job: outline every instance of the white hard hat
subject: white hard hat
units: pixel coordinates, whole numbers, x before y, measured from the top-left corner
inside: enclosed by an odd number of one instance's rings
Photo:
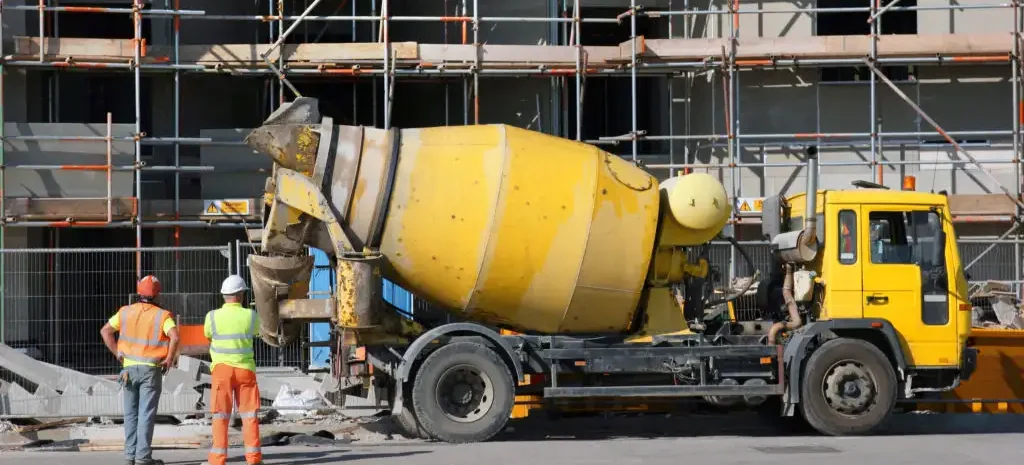
[[[223,295],[232,295],[246,290],[247,288],[245,281],[241,276],[235,275],[231,275],[223,281],[220,293]]]

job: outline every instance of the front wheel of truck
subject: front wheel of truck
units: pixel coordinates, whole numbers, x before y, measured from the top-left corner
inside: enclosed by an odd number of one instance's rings
[[[473,342],[452,342],[434,351],[423,362],[415,376],[412,392],[412,405],[421,426],[431,437],[450,443],[466,443],[486,441],[501,431],[509,420],[515,400],[515,387],[512,376],[507,366],[498,354],[484,345]]]
[[[400,434],[405,437],[411,439],[429,439],[429,437],[420,425],[414,413],[411,409],[411,405],[402,409],[401,413],[392,416]]]
[[[896,402],[897,384],[895,372],[889,360],[877,347],[863,340],[841,338],[830,340],[814,351],[808,361],[801,392],[801,406],[805,419],[816,430],[824,434],[836,436],[868,434],[882,424],[889,416]]]

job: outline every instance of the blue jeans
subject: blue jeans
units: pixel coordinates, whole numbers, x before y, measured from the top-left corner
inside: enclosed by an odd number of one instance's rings
[[[154,433],[155,419],[162,387],[163,377],[161,367],[143,366],[136,365],[123,368],[121,381],[124,394],[124,420],[125,442],[124,450],[127,460],[148,461],[152,458],[152,441]]]

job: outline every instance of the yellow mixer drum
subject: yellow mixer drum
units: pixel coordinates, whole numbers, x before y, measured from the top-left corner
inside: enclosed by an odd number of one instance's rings
[[[389,261],[386,276],[421,297],[483,323],[545,333],[621,332],[628,329],[636,311],[654,246],[659,213],[659,192],[657,179],[628,162],[589,145],[505,125],[402,129],[397,169],[379,248]]]

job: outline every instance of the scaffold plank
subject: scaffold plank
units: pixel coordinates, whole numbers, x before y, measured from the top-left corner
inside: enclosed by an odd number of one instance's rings
[[[542,45],[514,45],[422,44],[414,42],[391,43],[392,56],[398,66],[407,68],[412,66],[465,68],[478,62],[484,67],[539,67],[576,68],[577,50],[572,46]],[[926,34],[922,35],[881,35],[878,40],[878,56],[884,58],[944,56],[972,61],[971,57],[1008,55],[1013,49],[1013,37],[1006,34]],[[772,59],[861,58],[870,54],[871,38],[865,35],[765,38],[739,38],[737,44],[737,60]],[[381,65],[384,55],[383,43],[310,43],[285,45],[282,51],[273,51],[269,57],[274,62],[282,52],[289,67],[359,64]],[[647,39],[636,37],[638,57],[646,63],[721,60],[723,50],[730,50],[729,39]],[[71,59],[81,61],[124,61],[132,58],[131,40],[66,38],[46,38],[47,61],[60,61]],[[188,45],[180,47],[180,63],[233,68],[262,68],[265,64],[260,55],[269,48],[266,44],[215,44],[211,45]],[[627,41],[615,46],[585,46],[583,52],[584,66],[588,68],[620,66],[631,61],[632,41]],[[38,37],[16,37],[12,59],[33,59],[38,56]],[[173,51],[168,46],[149,46],[145,62],[167,62]]]
[[[384,43],[340,43],[336,44],[308,43],[306,44],[287,44],[275,49],[267,58],[276,63],[282,52],[288,63],[304,63],[327,64],[352,62],[379,61],[383,59]],[[186,63],[236,65],[263,64],[261,56],[271,46],[266,44],[217,44],[215,45],[189,45],[180,47],[180,61]],[[395,42],[390,44],[393,57],[398,60],[418,60],[417,44],[413,42]],[[170,55],[173,51],[166,47],[151,47],[152,52],[163,55]]]
[[[961,194],[959,195],[949,195],[949,201],[951,214],[955,216],[1013,216],[1016,212],[1016,207],[1015,203],[1004,195],[998,194]]]
[[[90,61],[125,61],[134,58],[134,46],[131,39],[64,38],[44,37],[44,58],[49,61],[62,61],[70,58],[83,59]],[[40,42],[39,37],[28,37],[20,36],[4,40],[4,46],[14,59],[20,59],[33,57],[38,58],[40,51]],[[158,57],[154,60],[151,56],[148,61],[160,61]]]
[[[529,67],[540,66],[575,67],[577,56],[576,48],[571,46],[509,45],[485,44],[480,47],[481,62],[486,66],[510,66]],[[474,62],[477,52],[476,47],[472,45],[461,45],[419,44],[420,60],[423,63],[439,65],[444,64],[448,65]],[[617,48],[612,46],[584,46],[584,55],[587,67],[605,65],[618,59],[619,55]]]
[[[1009,54],[1013,47],[1013,37],[1007,34],[927,34],[923,35],[881,35],[878,40],[878,57],[907,57],[935,55],[966,56]],[[847,36],[784,37],[778,38],[737,38],[736,59],[805,58],[862,58],[870,54],[871,38],[865,35]],[[707,59],[721,59],[723,49],[730,51],[730,39],[645,39],[638,37],[637,55],[645,61],[699,61]],[[631,40],[618,45],[622,61],[631,61]]]
[[[47,221],[62,222],[71,219],[72,223],[79,221],[93,222],[107,220],[107,200],[102,198],[81,199],[65,198],[7,198],[5,217],[17,221]],[[180,217],[175,213],[173,200],[143,200],[143,221],[165,221],[177,219],[211,219],[206,212],[208,201],[196,199],[180,199]],[[130,220],[134,216],[135,198],[114,198],[113,205],[113,220]],[[253,208],[245,215],[225,215],[215,219],[229,222],[240,219],[259,221],[263,212],[258,208]],[[239,199],[246,201],[250,205],[261,205],[262,199]]]

